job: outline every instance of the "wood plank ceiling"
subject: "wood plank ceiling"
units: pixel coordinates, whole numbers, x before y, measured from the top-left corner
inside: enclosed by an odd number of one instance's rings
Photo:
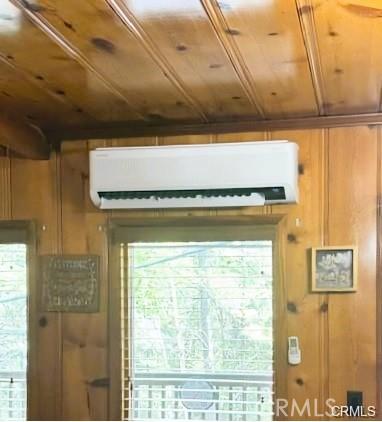
[[[382,56],[379,42],[382,38],[382,2],[377,0],[71,0],[0,0],[0,109],[2,113],[22,119],[45,130],[63,133],[68,129],[105,127],[112,124],[169,125],[175,122],[213,122],[251,119],[261,120],[377,112],[381,110],[381,86]]]

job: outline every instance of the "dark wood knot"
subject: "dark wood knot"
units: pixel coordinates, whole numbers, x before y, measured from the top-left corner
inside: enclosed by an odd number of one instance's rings
[[[293,243],[297,243],[297,239],[296,235],[292,233],[288,233],[287,238],[288,242]]]
[[[87,384],[92,387],[101,388],[108,388],[110,384],[110,382],[109,378],[97,378],[99,379],[94,379],[90,381],[87,381]]]
[[[305,5],[299,8],[298,9],[299,14],[302,15],[312,13],[314,9],[312,5]]]
[[[48,321],[46,317],[47,316],[42,316],[39,320],[39,326],[42,327],[46,327],[48,325]]]
[[[240,31],[236,29],[229,29],[231,28],[225,30],[225,31],[228,35],[235,36],[241,35]]]
[[[182,52],[182,51],[186,51],[187,50],[187,46],[182,44],[180,44],[176,46],[176,50]]]
[[[112,54],[115,52],[116,48],[114,44],[110,41],[107,39],[99,37],[93,37],[91,40],[92,44],[97,48],[102,51]]]
[[[26,10],[37,13],[43,12],[47,9],[41,5],[34,3],[31,2],[27,0],[21,0],[22,5],[24,6]]]
[[[298,311],[296,304],[293,302],[288,302],[287,305],[287,310],[292,313],[297,313]]]

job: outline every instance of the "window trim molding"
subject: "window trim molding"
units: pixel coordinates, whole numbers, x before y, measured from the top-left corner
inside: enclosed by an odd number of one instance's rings
[[[33,223],[29,221],[21,220],[15,220],[11,221],[7,220],[0,220],[0,243],[4,244],[11,243],[23,243],[29,245],[33,237]]]
[[[108,416],[109,420],[121,420],[122,412],[122,369],[121,365],[122,349],[120,309],[121,309],[120,260],[120,244],[130,242],[142,240],[149,241],[181,241],[195,239],[194,234],[201,230],[205,233],[209,231],[215,233],[226,233],[218,239],[232,240],[239,239],[240,235],[233,238],[229,234],[239,233],[243,234],[251,228],[252,235],[240,240],[273,240],[274,292],[274,363],[275,373],[279,374],[274,383],[275,397],[287,397],[287,385],[286,378],[287,368],[286,359],[287,331],[285,313],[286,293],[285,278],[284,274],[285,268],[284,262],[286,242],[286,214],[268,215],[260,215],[222,216],[191,216],[187,215],[179,217],[162,216],[126,218],[110,218],[108,223],[109,261],[109,312],[108,316],[109,332],[108,342],[109,348],[109,402]],[[204,234],[205,241],[214,240],[213,236]]]

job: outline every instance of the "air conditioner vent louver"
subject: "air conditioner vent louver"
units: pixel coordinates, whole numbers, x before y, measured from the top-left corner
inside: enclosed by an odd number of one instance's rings
[[[223,144],[185,145],[178,146],[111,148],[101,148],[90,153],[90,195],[95,205],[103,209],[205,207],[226,207],[262,205],[276,203],[292,203],[297,201],[298,195],[297,179],[298,175],[298,148],[296,144],[285,141],[273,142],[247,142]]]
[[[205,198],[222,197],[251,196],[251,194],[256,193],[264,195],[265,200],[281,200],[285,199],[284,187],[275,187],[273,188],[247,188],[223,189],[175,190],[153,191],[122,191],[98,192],[99,196],[107,200],[116,199],[116,200],[133,199],[145,199],[156,198],[160,199],[175,198],[194,198],[201,197]]]

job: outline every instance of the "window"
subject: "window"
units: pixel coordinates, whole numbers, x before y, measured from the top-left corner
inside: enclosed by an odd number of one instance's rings
[[[120,248],[122,289],[122,366],[123,418],[131,420],[191,420],[252,421],[272,419],[273,371],[273,242],[269,240],[186,242],[138,242],[122,243]]]
[[[27,251],[26,244],[16,243],[0,244],[0,420],[26,420],[26,382],[27,360]]]

